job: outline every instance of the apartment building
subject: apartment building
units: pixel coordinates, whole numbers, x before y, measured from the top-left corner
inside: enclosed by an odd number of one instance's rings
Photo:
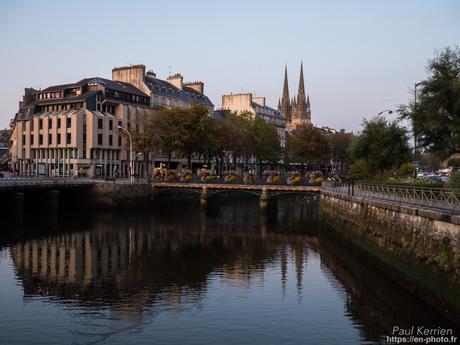
[[[129,162],[127,146],[119,126],[129,129],[142,130],[143,119],[152,114],[149,96],[130,84],[96,77],[83,79],[75,83],[52,86],[40,91],[26,87],[23,99],[19,104],[19,110],[12,123],[11,143],[12,167],[20,175],[57,176],[122,177],[129,176]]]

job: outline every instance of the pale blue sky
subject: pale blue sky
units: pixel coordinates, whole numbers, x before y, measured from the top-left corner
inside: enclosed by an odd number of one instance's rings
[[[122,65],[142,63],[156,72],[158,77],[165,79],[171,71],[182,73],[186,81],[201,80],[205,82],[205,91],[216,106],[220,106],[222,93],[254,91],[258,96],[266,96],[269,105],[276,106],[282,90],[282,82],[285,62],[288,66],[291,97],[297,90],[300,61],[303,60],[307,91],[310,95],[314,124],[354,130],[359,129],[363,118],[408,101],[410,86],[426,77],[425,65],[437,49],[460,44],[460,1],[437,0],[359,1],[205,1],[50,1],[20,1],[2,0],[0,6],[0,127],[6,127],[17,109],[24,87],[42,88],[55,84],[75,82],[85,77],[97,76],[111,78],[111,68]]]

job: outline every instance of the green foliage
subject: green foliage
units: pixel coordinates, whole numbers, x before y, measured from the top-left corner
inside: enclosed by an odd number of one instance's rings
[[[448,179],[447,184],[448,187],[451,188],[460,189],[460,172],[452,172]]]
[[[259,161],[264,161],[275,162],[279,159],[281,150],[280,146],[279,137],[276,129],[273,125],[269,124],[260,117],[257,117],[252,121],[249,132],[252,143],[253,153]]]
[[[418,89],[418,101],[415,105],[415,101],[407,105],[401,106],[401,113],[403,118],[407,118],[411,120],[420,145],[444,159],[452,154],[460,151],[460,50],[458,47],[454,49],[446,48],[443,50],[433,59],[429,63],[427,68],[430,74],[428,79],[422,82]]]
[[[414,165],[411,163],[407,162],[402,164],[401,165],[398,170],[398,177],[403,178],[408,178],[414,176]]]
[[[370,178],[372,176],[372,172],[370,170],[368,166],[368,162],[364,159],[359,159],[352,164],[349,169],[350,174],[353,178],[361,180]]]
[[[299,162],[313,166],[321,165],[327,162],[330,158],[328,141],[326,137],[316,128],[310,125],[303,125],[298,127],[291,137],[289,137],[286,143],[286,158],[292,162]]]
[[[348,133],[342,130],[342,131],[338,132],[334,134],[329,137],[329,141],[332,153],[332,157],[335,162],[340,163],[344,165],[348,165],[351,163],[352,159],[350,152],[350,148],[353,141],[354,137],[353,133]]]
[[[351,154],[354,159],[364,161],[359,163],[361,168],[365,167],[369,175],[375,175],[388,170],[396,169],[409,158],[410,150],[409,150],[407,133],[405,128],[400,127],[396,122],[389,122],[383,117],[378,116],[368,121],[366,119],[363,124],[364,128],[361,134],[353,142],[350,150]]]

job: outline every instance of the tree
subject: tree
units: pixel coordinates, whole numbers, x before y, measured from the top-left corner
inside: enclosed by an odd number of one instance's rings
[[[291,137],[288,138],[286,144],[286,157],[288,161],[301,163],[303,171],[304,164],[307,164],[311,168],[318,167],[328,161],[328,143],[326,137],[316,128],[311,125],[301,125],[296,130]]]
[[[428,63],[427,69],[430,75],[427,80],[422,82],[418,94],[418,101],[415,105],[415,101],[409,104],[401,106],[401,113],[403,118],[407,118],[411,120],[415,132],[420,146],[425,148],[430,152],[434,152],[444,159],[453,154],[460,152],[460,50],[458,47],[454,49],[446,48],[439,52],[437,56]]]
[[[178,112],[179,116],[179,120],[176,124],[176,130],[180,134],[178,142],[178,152],[187,158],[189,168],[191,168],[191,160],[193,154],[202,154],[205,150],[204,148],[206,144],[206,138],[208,134],[206,130],[209,122],[208,111],[206,107],[199,105],[193,105],[191,108],[182,110]]]
[[[268,123],[260,117],[255,117],[251,122],[249,133],[252,144],[253,154],[261,165],[263,161],[267,161],[273,163],[279,160],[281,150],[279,137],[276,129],[273,125]]]
[[[391,169],[397,169],[400,165],[408,160],[410,154],[410,150],[408,144],[408,138],[406,129],[398,125],[398,121],[388,122],[383,116],[378,116],[370,120],[364,120],[363,125],[364,129],[360,135],[356,137],[351,147],[351,154],[353,159],[359,162],[360,167],[365,167],[368,171],[369,175],[373,175]]]
[[[151,131],[152,140],[154,147],[168,157],[168,167],[169,169],[172,154],[179,149],[179,142],[181,133],[177,129],[177,123],[181,121],[181,109],[165,109],[156,112],[152,118]]]
[[[329,141],[330,145],[332,160],[337,164],[341,166],[346,166],[350,164],[352,160],[352,158],[349,150],[354,139],[353,133],[349,132],[348,133],[343,130],[333,134],[329,137]]]

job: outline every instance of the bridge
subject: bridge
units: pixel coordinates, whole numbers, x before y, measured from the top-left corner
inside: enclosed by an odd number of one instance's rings
[[[260,201],[260,207],[263,208],[267,207],[269,200],[283,195],[304,193],[317,194],[321,191],[321,185],[290,185],[268,184],[244,184],[222,183],[189,183],[167,182],[153,182],[154,194],[158,194],[170,191],[179,190],[188,190],[192,192],[200,194],[200,202],[202,206],[205,206],[209,197],[216,194],[228,192],[240,192],[247,193],[258,196]]]

